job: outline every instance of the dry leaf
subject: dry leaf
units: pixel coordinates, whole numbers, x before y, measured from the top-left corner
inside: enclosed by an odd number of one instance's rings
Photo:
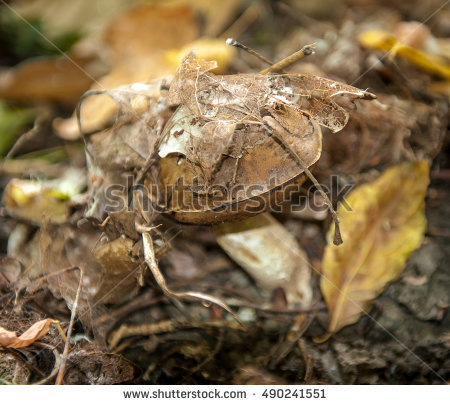
[[[377,101],[369,103],[359,103],[357,111],[351,111],[351,120],[338,137],[329,136],[324,138],[322,155],[316,167],[318,173],[323,176],[322,179],[337,172],[356,175],[378,165],[385,167],[397,164],[403,161],[411,160],[415,155],[418,160],[433,159],[440,150],[447,131],[447,103],[444,99],[426,103],[408,98],[404,99],[397,95],[377,94]]]
[[[139,6],[122,14],[109,24],[105,32],[105,40],[107,48],[110,52],[112,69],[110,73],[99,80],[91,89],[96,90],[109,90],[124,85],[130,85],[134,83],[143,83],[172,73],[174,69],[165,59],[164,55],[167,50],[181,47],[186,44],[191,42],[198,37],[197,21],[194,13],[190,8],[183,6],[176,7],[158,6]],[[117,106],[109,96],[88,98],[83,104],[83,129],[87,134],[104,128],[114,116]],[[75,117],[65,120],[56,120],[55,129],[62,137],[72,139],[80,136]]]
[[[47,334],[50,328],[51,324],[59,322],[55,320],[48,318],[35,323],[29,328],[20,336],[18,337],[16,332],[8,330],[0,326],[0,345],[12,348],[20,348],[29,346],[37,340],[43,336]]]
[[[182,61],[189,53],[193,51],[199,59],[210,60],[216,61],[218,66],[213,72],[216,73],[222,73],[226,72],[229,66],[237,54],[236,47],[228,46],[223,39],[209,38],[205,37],[196,40],[180,49],[166,51],[165,56],[166,60],[176,69]]]
[[[117,187],[123,186],[122,199],[127,206],[128,181],[127,175],[131,176],[144,165],[146,161],[153,153],[158,136],[171,113],[168,108],[166,100],[167,91],[162,90],[167,80],[163,78],[145,84],[141,83],[135,83],[129,86],[124,86],[104,92],[102,96],[107,97],[117,106],[118,110],[116,123],[110,128],[90,136],[87,140],[86,145],[89,180],[89,193],[90,199],[85,217],[105,218],[106,196],[106,190],[112,186],[116,188],[115,197],[119,194]],[[81,126],[85,131],[84,119]],[[84,111],[84,102],[81,109]]]
[[[86,184],[86,180],[84,176],[84,172],[74,168],[67,170],[60,179],[42,181],[32,180],[12,179],[5,188],[4,195],[4,204],[7,211],[11,216],[29,221],[35,224],[40,224],[44,214],[54,223],[64,223],[67,219],[69,206],[72,198],[79,194]]]
[[[344,242],[341,246],[333,246],[330,240],[325,251],[322,267],[321,290],[327,304],[329,313],[329,334],[335,333],[343,327],[357,321],[364,311],[368,310],[373,299],[381,293],[388,283],[396,279],[401,273],[410,254],[421,245],[426,225],[426,219],[424,214],[426,193],[429,180],[429,164],[425,161],[407,163],[392,167],[385,172],[375,181],[358,187],[345,198],[351,211],[341,205],[338,210]],[[331,229],[329,235],[334,234]]]
[[[289,303],[296,304],[309,305],[312,297],[312,289],[310,283],[310,269],[308,259],[305,252],[301,249],[295,238],[275,219],[270,214],[266,213],[241,221],[221,224],[214,227],[217,241],[230,257],[252,276],[260,287],[267,291],[271,291],[279,287],[283,288]]]
[[[138,271],[140,267],[139,251],[132,240],[124,236],[111,241],[107,240],[97,226],[86,220],[79,223],[79,228],[65,224],[57,226],[44,222],[40,234],[40,262],[41,275],[55,274],[47,279],[48,287],[55,297],[64,299],[71,308],[76,294],[79,281],[79,271],[60,271],[67,268],[80,267],[84,270],[83,285],[79,302],[80,316],[85,316],[87,320],[91,311],[96,309],[92,303],[100,304],[115,302],[119,302],[136,294],[139,284],[142,284],[142,271]],[[115,234],[111,230],[108,234]]]
[[[70,105],[74,105],[78,99],[89,87],[92,83],[95,72],[90,69],[89,64],[92,61],[88,58],[83,59],[72,56],[72,61],[64,57],[50,58],[40,58],[28,60],[12,68],[3,71],[0,75],[0,97],[4,99],[11,100],[29,102],[40,102],[45,101],[56,102]]]
[[[401,43],[392,35],[386,32],[378,30],[369,30],[361,34],[359,38],[360,43],[365,47],[379,49],[392,52],[394,55],[398,55],[406,59],[420,68],[430,73],[439,75],[446,79],[450,79],[450,66],[445,59],[425,52]]]
[[[359,98],[373,99],[374,95],[347,85],[315,76],[298,74],[286,75],[241,74],[229,75],[215,75],[209,72],[216,67],[215,63],[197,59],[192,53],[183,60],[170,86],[168,97],[169,105],[180,105],[163,129],[159,146],[159,179],[162,191],[169,187],[172,194],[164,198],[172,204],[167,209],[174,211],[177,221],[193,223],[215,223],[249,216],[249,210],[236,209],[236,205],[253,200],[253,214],[264,211],[254,205],[266,205],[271,191],[293,181],[301,175],[304,167],[309,167],[319,159],[321,152],[322,135],[319,124],[335,132],[342,130],[350,117],[342,105]],[[212,185],[218,192],[211,190]]]
[[[142,264],[138,257],[133,256],[133,241],[124,236],[116,239],[110,242],[104,243],[95,249],[94,253],[95,257],[102,267],[104,272],[102,279],[97,292],[94,298],[95,302],[102,303],[117,303],[136,294],[139,285],[138,281],[142,276],[142,268],[138,271]]]

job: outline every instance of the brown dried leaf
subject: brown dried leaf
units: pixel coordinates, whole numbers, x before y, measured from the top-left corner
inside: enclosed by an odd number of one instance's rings
[[[47,275],[47,281],[50,291],[58,298],[62,297],[70,307],[72,307],[79,282],[79,273],[75,271],[60,271],[76,267],[82,268],[84,273],[82,290],[79,303],[81,320],[88,322],[91,315],[92,304],[119,302],[135,295],[141,282],[142,271],[138,271],[140,267],[139,250],[134,250],[135,242],[125,236],[109,241],[101,240],[102,234],[98,227],[85,220],[79,228],[68,225],[55,226],[48,223],[44,223],[40,233],[41,275]]]
[[[45,282],[49,289],[56,298],[63,298],[69,308],[73,308],[80,280],[79,268],[83,269],[84,274],[83,281],[83,286],[78,304],[80,320],[89,325],[91,313],[91,302],[94,295],[102,278],[102,268],[93,255],[92,248],[96,245],[101,233],[92,227],[81,229],[67,224],[61,225],[54,225],[44,220],[40,232],[40,259],[39,268],[42,279],[41,284]],[[32,293],[34,288],[39,287],[32,283],[28,287],[28,292]]]
[[[48,318],[35,323],[30,327],[23,333],[18,337],[16,331],[10,331],[0,326],[0,345],[7,347],[14,348],[20,348],[29,346],[37,340],[43,336],[47,334],[50,328],[51,324],[59,322],[52,319]]]
[[[173,72],[173,67],[165,60],[164,52],[170,49],[179,48],[197,38],[198,32],[196,17],[193,11],[185,6],[146,5],[134,8],[122,14],[109,24],[105,32],[105,41],[111,54],[112,70],[108,75],[100,79],[91,89],[98,90],[113,89],[123,85],[128,85],[132,83],[144,83],[159,77],[165,76]],[[89,133],[102,129],[110,122],[117,110],[117,106],[108,96],[88,98],[83,104],[83,127],[85,132]],[[62,136],[66,138],[73,138],[79,136],[76,119],[73,117],[67,120],[59,120],[55,122],[55,129]]]
[[[95,302],[100,303],[117,303],[136,294],[139,286],[139,277],[142,277],[141,262],[135,257],[133,257],[133,241],[125,237],[120,237],[115,240],[101,245],[94,252],[95,257],[103,268],[104,272],[101,283],[98,287],[98,290],[94,298]]]
[[[447,118],[447,102],[436,100],[431,105],[411,99],[402,99],[395,95],[379,94],[379,101],[368,103],[360,103],[357,110],[351,112],[351,118],[349,123],[338,137],[324,137],[322,156],[316,167],[319,170],[326,170],[327,174],[338,171],[350,174],[358,174],[378,165],[384,166],[396,164],[400,161],[410,159],[414,156],[419,159],[433,159],[440,150],[443,140],[446,134]]]
[[[335,132],[341,130],[347,122],[349,115],[341,105],[359,98],[372,99],[374,95],[347,85],[310,75],[268,75],[256,74],[214,75],[210,71],[216,67],[215,63],[200,60],[190,53],[183,61],[170,85],[168,100],[169,105],[180,105],[164,127],[158,151],[161,158],[159,165],[159,178],[162,188],[172,186],[172,194],[165,199],[171,202],[170,209],[174,211],[177,219],[184,222],[209,223],[222,221],[227,214],[227,207],[252,199],[267,199],[269,192],[292,181],[302,174],[303,170],[317,161],[320,156],[322,135],[319,125],[326,126]],[[214,140],[205,128],[213,124],[228,129]],[[191,195],[180,185],[191,185],[195,195]],[[212,184],[220,190],[217,194],[207,188]],[[244,214],[235,210],[236,218]]]
[[[29,102],[40,102],[47,101],[61,103],[69,105],[74,105],[79,98],[89,87],[92,83],[93,78],[86,74],[85,72],[90,70],[89,65],[91,61],[88,57],[83,59],[74,57],[72,61],[62,56],[57,58],[39,59],[27,60],[19,65],[2,72],[0,75],[0,97],[4,99],[11,100]]]
[[[106,196],[106,190],[112,185],[115,189],[116,196],[120,193],[123,202],[127,205],[127,195],[130,177],[143,167],[147,159],[153,155],[161,129],[171,112],[167,109],[166,92],[162,90],[167,80],[163,78],[146,84],[137,83],[102,92],[102,96],[108,96],[116,105],[118,109],[116,121],[111,128],[87,137],[86,147],[89,178],[89,187],[90,197],[86,216],[105,218]],[[81,106],[81,118],[84,117],[84,101]],[[86,102],[99,96],[93,95],[85,100]],[[80,123],[85,131],[84,118]],[[121,192],[117,187],[121,187]]]
[[[221,120],[216,122],[208,122],[201,128],[201,137],[195,139],[192,143],[192,153],[194,160],[199,163],[203,170],[204,176],[206,179],[210,179],[217,165],[221,159],[223,154],[230,146],[235,129],[236,123],[232,121],[225,121]]]

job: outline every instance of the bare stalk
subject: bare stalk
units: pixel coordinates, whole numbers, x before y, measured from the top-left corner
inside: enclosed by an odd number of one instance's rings
[[[186,292],[175,292],[168,288],[165,278],[164,277],[159,269],[155,256],[153,242],[147,228],[137,225],[136,227],[139,232],[141,232],[144,252],[144,258],[156,281],[166,296],[171,297],[171,298],[180,299],[192,298],[218,305],[226,311],[245,329],[245,327],[242,322],[226,303],[221,300],[210,295],[198,292],[194,292],[190,291]]]
[[[314,54],[315,43],[306,45],[300,50],[292,54],[278,62],[267,68],[259,72],[261,74],[267,74],[280,72],[284,69],[300,60],[309,55]]]
[[[274,65],[274,63],[268,59],[263,56],[263,55],[243,44],[232,38],[228,38],[225,43],[229,46],[233,46],[237,48],[241,49],[254,56],[270,66]]]
[[[66,362],[70,344],[70,340],[77,311],[79,299],[82,287],[83,279],[84,274],[82,269],[80,267],[80,278],[73,306],[72,305],[71,316],[67,333],[67,338],[65,342],[61,365],[59,369],[55,384],[61,386],[64,375]]]

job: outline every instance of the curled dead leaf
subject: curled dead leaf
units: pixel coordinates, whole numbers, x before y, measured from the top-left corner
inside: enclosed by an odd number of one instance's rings
[[[141,263],[137,256],[133,257],[133,246],[134,244],[132,240],[124,236],[116,239],[110,242],[104,243],[97,247],[94,252],[95,257],[102,267],[104,272],[101,283],[98,287],[98,290],[94,298],[95,302],[102,303],[117,303],[136,294],[139,286],[143,271],[142,270]]]
[[[0,345],[7,347],[14,348],[20,348],[29,346],[39,339],[47,334],[52,324],[59,324],[59,322],[53,319],[48,318],[48,319],[41,320],[35,323],[19,336],[18,337],[16,331],[10,331],[0,326]]]
[[[147,185],[159,182],[163,204],[181,222],[207,224],[242,218],[259,213],[268,208],[268,203],[273,197],[271,193],[298,178],[305,170],[319,159],[322,146],[322,135],[319,124],[335,132],[340,131],[347,123],[349,116],[343,106],[359,98],[371,99],[376,97],[370,93],[330,80],[310,75],[270,74],[240,74],[220,76],[209,72],[217,66],[214,62],[203,61],[190,54],[183,60],[170,86],[168,97],[168,105],[179,106],[164,128],[159,145],[158,178],[148,177]]]

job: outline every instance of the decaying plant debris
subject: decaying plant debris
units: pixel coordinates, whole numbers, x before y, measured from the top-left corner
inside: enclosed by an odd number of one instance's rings
[[[11,66],[0,79],[0,98],[38,104],[28,114],[38,116],[35,126],[12,147],[1,148],[4,192],[1,236],[5,242],[0,267],[0,380],[5,383],[110,384],[119,383],[319,383],[442,382],[449,373],[444,351],[448,343],[448,301],[443,287],[450,276],[443,267],[448,226],[441,222],[448,163],[444,151],[449,103],[442,80],[448,67],[442,28],[423,32],[424,40],[407,40],[416,26],[398,11],[380,6],[378,15],[355,7],[326,22],[309,15],[295,2],[229,2],[222,14],[213,7],[225,7],[219,0],[203,7],[187,0],[173,6],[141,5],[121,13],[105,25],[103,42],[93,32],[71,49],[69,56],[89,73],[89,78],[77,77],[67,94],[59,71],[53,88],[40,92],[36,75],[60,69],[57,61],[27,62],[25,66]],[[229,28],[216,38],[201,37],[212,33],[212,27],[227,27],[218,15],[229,18]],[[258,25],[273,36],[261,47],[255,41]],[[248,55],[229,35],[259,48],[265,57],[252,50]],[[6,104],[0,108],[0,121],[19,116]],[[343,200],[338,189],[350,182],[356,186]],[[414,256],[401,277],[407,258],[424,242],[420,252]],[[429,226],[426,232],[425,203],[428,189]],[[20,78],[20,92],[13,92],[9,85]],[[385,329],[402,341],[403,347],[383,333]],[[326,190],[334,174],[338,190]],[[199,25],[195,13],[202,15],[205,26]],[[92,89],[81,96],[92,81]]]
[[[191,177],[184,180],[183,184],[196,183],[198,188],[194,194],[215,192],[207,189],[213,185],[220,190],[210,203],[203,202],[204,209],[197,210],[188,195],[185,207],[173,207],[177,218],[183,222],[210,223],[228,220],[227,213],[207,215],[203,213],[221,205],[232,205],[269,192],[295,179],[320,157],[322,143],[320,125],[338,133],[345,125],[349,117],[345,109],[338,104],[339,100],[348,102],[358,98],[373,99],[375,95],[340,83],[313,76],[304,75],[242,74],[226,76],[215,76],[207,73],[217,65],[197,60],[194,56],[188,56],[181,64],[170,86],[168,97],[168,105],[180,105],[163,130],[158,151],[159,156],[163,158],[174,153],[181,154],[184,161],[177,160],[178,170],[171,167],[166,180],[162,169],[162,185],[175,184],[188,171]],[[257,192],[244,192],[250,187],[258,186]],[[166,161],[162,159],[160,165],[164,167]],[[178,201],[178,196],[172,198]]]

